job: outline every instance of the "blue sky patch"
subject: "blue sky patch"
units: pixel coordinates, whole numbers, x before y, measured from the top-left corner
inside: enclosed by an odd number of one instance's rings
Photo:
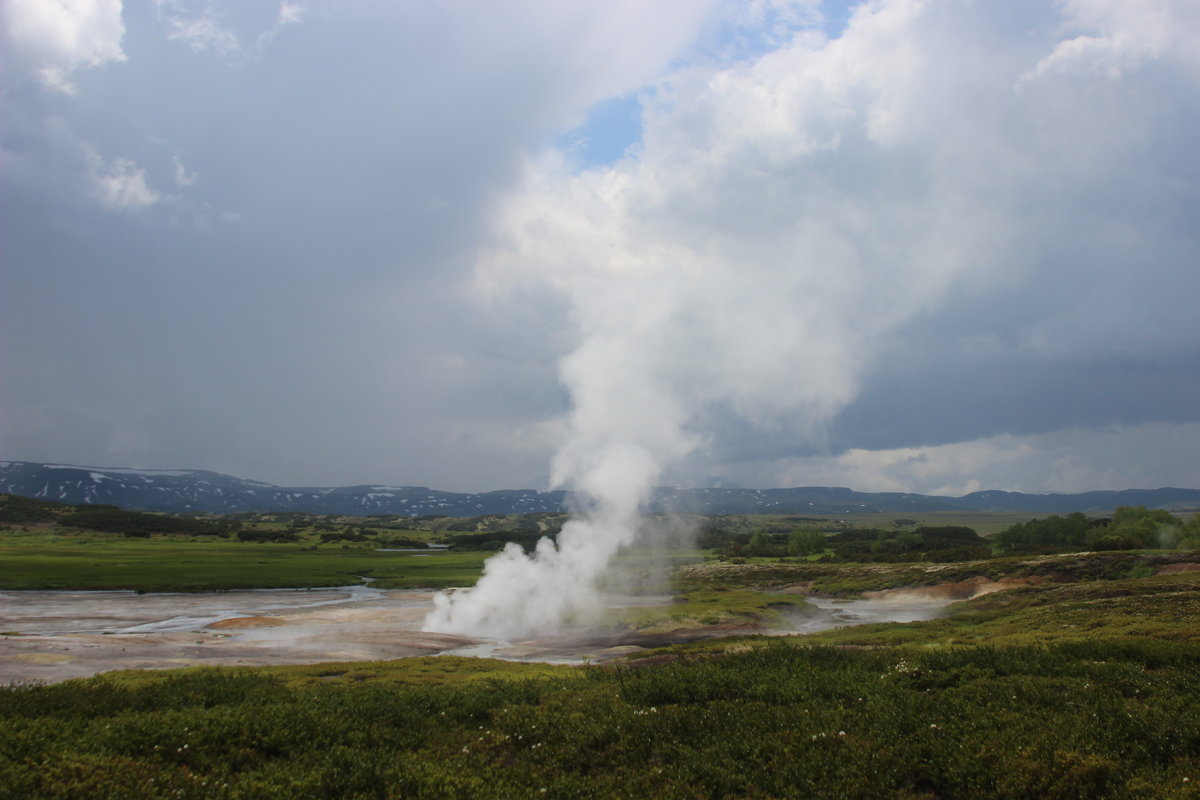
[[[556,147],[567,153],[578,162],[581,169],[614,163],[624,156],[628,148],[642,140],[642,109],[639,94],[631,94],[620,97],[609,98],[593,106],[583,124],[560,137],[555,143]]]

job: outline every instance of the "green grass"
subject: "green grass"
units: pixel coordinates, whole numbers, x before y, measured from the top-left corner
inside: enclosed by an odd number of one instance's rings
[[[680,657],[650,666],[569,668],[448,659],[417,659],[385,667],[361,665],[254,670],[201,670],[89,679],[50,686],[0,689],[0,798],[430,798],[561,797],[604,798],[1095,798],[1196,797],[1191,784],[1200,780],[1199,644],[1191,642],[1086,643],[931,650],[910,647],[865,651],[778,642],[741,652]]]
[[[770,625],[779,622],[781,610],[804,607],[804,600],[800,595],[740,590],[725,591],[695,591],[681,595],[669,606],[647,607],[625,610],[620,616],[620,621],[631,628],[645,633],[670,631],[678,628],[704,626]]]
[[[980,578],[992,580],[1038,578],[1061,582],[1121,578],[1140,567],[1152,567],[1200,560],[1200,551],[1112,551],[1027,557],[1009,557],[950,563],[836,563],[789,559],[741,559],[736,562],[715,560],[681,569],[674,582],[680,591],[720,588],[743,588],[767,590],[799,586],[810,592],[831,595],[852,596],[865,592],[912,586],[929,586]]]
[[[943,620],[846,628],[798,638],[739,637],[647,651],[627,662],[581,668],[446,657],[262,668],[194,668],[164,672],[123,672],[47,686],[0,686],[0,800],[32,798],[289,798],[799,798],[1200,798],[1200,572],[1151,575],[1167,563],[1199,560],[1196,553],[1122,552],[948,564],[711,563],[683,568],[676,580],[677,602],[661,608],[628,610],[625,623],[641,631],[768,620],[800,595],[777,591],[799,585],[833,594],[988,577],[1033,578],[1036,584],[955,604]],[[0,538],[0,588],[36,588],[212,588],[339,585],[372,575],[384,586],[471,584],[487,553],[381,553],[367,549],[166,538],[143,540],[30,533]]]
[[[895,519],[908,519],[915,520],[918,526],[967,526],[985,536],[996,533],[1018,523],[1023,523],[1040,516],[1045,517],[1046,513],[1011,512],[936,511],[938,512],[905,512],[901,513],[887,512],[843,515],[836,517],[859,528],[893,529]]]
[[[579,676],[576,667],[550,664],[516,662],[482,658],[453,656],[421,656],[388,661],[333,662],[311,665],[294,665],[259,667],[249,670],[234,668],[192,667],[173,670],[169,673],[140,670],[127,670],[105,673],[102,678],[123,690],[138,691],[145,687],[156,692],[164,674],[201,679],[205,676],[235,674],[265,677],[291,688],[298,688],[345,684],[381,683],[391,686],[433,686],[549,677],[571,679]]]
[[[1070,583],[1004,591],[955,604],[946,618],[922,623],[857,626],[811,635],[811,641],[838,645],[879,646],[914,644],[933,647],[972,644],[1039,645],[1073,641],[1154,639],[1200,642],[1200,571],[1127,580]]]
[[[987,512],[955,511],[907,512],[880,512],[812,515],[808,516],[789,514],[755,515],[723,515],[724,520],[743,520],[748,531],[760,526],[784,528],[801,524],[807,525],[890,530],[909,529],[919,526],[969,526],[984,536],[999,532],[1016,523],[1023,523],[1040,516],[1048,515],[1026,512]],[[916,523],[899,526],[895,524],[897,520],[910,520]],[[814,521],[797,523],[787,521],[796,518]]]
[[[226,540],[192,541],[162,537],[142,540],[95,536],[55,537],[0,538],[0,589],[130,589],[150,592],[338,586],[361,583],[363,577],[374,578],[378,588],[415,588],[472,585],[481,571],[486,553],[431,551],[427,553],[389,552],[329,545],[315,549],[297,544],[258,544]]]

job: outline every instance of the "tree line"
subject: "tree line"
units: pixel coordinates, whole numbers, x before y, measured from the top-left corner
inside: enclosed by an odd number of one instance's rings
[[[829,530],[809,523],[784,532],[761,525],[749,531],[736,528],[719,519],[710,521],[700,532],[698,545],[727,557],[816,557],[823,562],[900,562],[911,561],[950,562],[985,559],[993,556],[1050,554],[1063,552],[1144,549],[1200,549],[1200,513],[1185,520],[1161,509],[1148,509],[1143,506],[1124,506],[1116,509],[1111,517],[1092,518],[1081,512],[1018,523],[986,539],[966,526],[918,526],[910,530],[848,529]]]

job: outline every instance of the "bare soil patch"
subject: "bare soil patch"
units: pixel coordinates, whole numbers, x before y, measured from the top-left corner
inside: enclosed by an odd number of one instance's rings
[[[558,635],[513,642],[425,632],[419,629],[433,602],[430,592],[373,590],[365,587],[303,591],[244,591],[200,594],[138,595],[131,592],[0,592],[0,683],[61,681],[120,669],[157,669],[203,665],[259,666],[390,659],[443,653],[551,663],[598,663],[652,648],[713,638],[755,633],[796,634],[867,622],[927,619],[940,615],[950,602],[1000,587],[985,582],[969,581],[924,589],[919,597],[894,593],[852,601],[813,598],[769,631],[750,618],[711,625],[682,625],[672,630],[649,632],[618,628],[569,630]]]

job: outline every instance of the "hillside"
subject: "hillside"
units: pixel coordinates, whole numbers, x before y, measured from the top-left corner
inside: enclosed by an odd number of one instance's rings
[[[203,470],[133,470],[0,460],[0,492],[71,504],[105,504],[150,511],[231,513],[245,511],[289,511],[344,515],[467,516],[564,511],[568,496],[567,492],[518,489],[462,494],[415,486],[366,485],[342,487],[284,487]],[[838,514],[884,512],[971,511],[1010,511],[1036,513],[1103,512],[1125,505],[1181,510],[1200,509],[1200,490],[1171,488],[1099,491],[1076,494],[1028,494],[1000,491],[982,491],[955,498],[907,493],[865,493],[839,487],[806,487],[767,489],[661,487],[657,490],[650,509],[712,514]]]

